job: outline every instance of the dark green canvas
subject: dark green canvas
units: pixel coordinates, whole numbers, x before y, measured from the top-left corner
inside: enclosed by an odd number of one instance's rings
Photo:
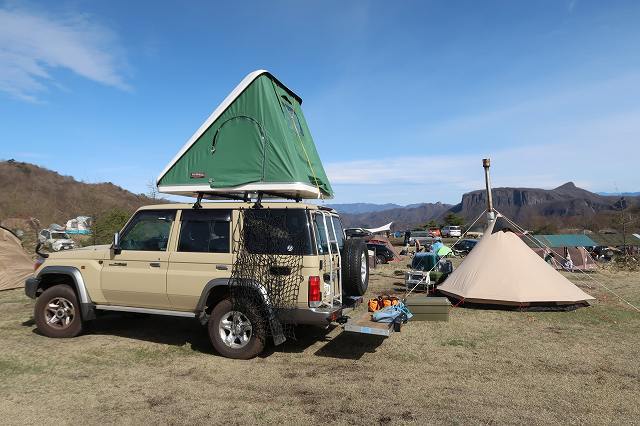
[[[301,109],[301,99],[266,71],[258,73],[235,98],[192,143],[185,152],[170,165],[157,181],[161,192],[178,193],[180,188],[191,188],[232,189],[246,184],[257,183],[264,184],[265,191],[278,186],[274,184],[300,183],[316,189],[321,198],[333,197],[333,192],[319,157],[309,129]]]

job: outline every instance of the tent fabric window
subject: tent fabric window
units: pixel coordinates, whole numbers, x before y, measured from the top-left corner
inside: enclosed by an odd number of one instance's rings
[[[283,112],[290,129],[300,136],[305,136],[299,119],[295,111],[291,105],[287,103],[283,103]]]

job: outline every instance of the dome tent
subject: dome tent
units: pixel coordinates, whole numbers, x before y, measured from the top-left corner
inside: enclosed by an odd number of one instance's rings
[[[0,290],[6,290],[24,287],[25,279],[33,273],[33,262],[29,255],[24,250],[19,239],[10,231],[3,227],[0,227]]]
[[[259,70],[248,74],[201,126],[166,167],[157,179],[158,190],[163,193],[194,196],[201,194],[205,197],[246,194],[261,192],[266,196],[289,198],[332,198],[333,192],[319,157],[301,108],[302,100],[267,71]]]
[[[438,289],[442,293],[465,302],[493,305],[522,306],[548,305],[556,306],[585,304],[594,298],[581,290],[549,265],[526,245],[518,236],[511,232],[500,231],[492,233],[495,221],[492,221],[483,237],[461,264]]]

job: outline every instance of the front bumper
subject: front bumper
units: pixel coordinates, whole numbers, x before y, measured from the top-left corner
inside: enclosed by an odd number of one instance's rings
[[[25,282],[25,293],[29,298],[34,299],[36,298],[36,294],[38,286],[40,282],[40,279],[35,277],[29,277]]]

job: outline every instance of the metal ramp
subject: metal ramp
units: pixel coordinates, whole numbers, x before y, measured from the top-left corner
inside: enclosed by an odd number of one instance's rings
[[[345,332],[349,332],[374,335],[378,335],[387,337],[395,331],[400,331],[401,322],[389,322],[391,323],[374,322],[371,318],[371,313],[367,312],[355,318],[349,318],[346,323],[343,324],[343,329]]]

